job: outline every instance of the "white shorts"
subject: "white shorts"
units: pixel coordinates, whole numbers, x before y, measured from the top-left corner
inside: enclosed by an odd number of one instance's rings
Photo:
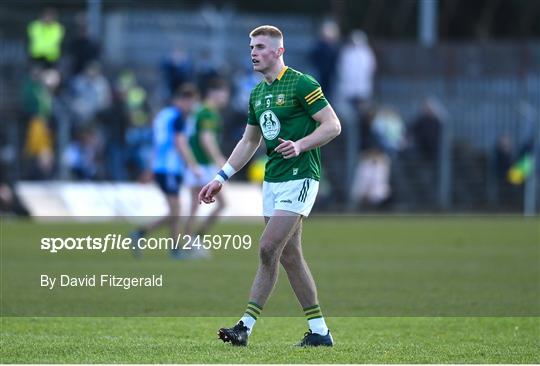
[[[218,166],[212,165],[199,165],[200,170],[202,174],[200,178],[196,177],[190,169],[187,169],[184,178],[184,184],[189,187],[203,187],[213,179],[216,175],[219,170]]]
[[[308,178],[283,182],[263,182],[263,216],[270,217],[273,215],[275,210],[282,210],[296,213],[307,217],[313,207],[318,192],[319,182],[313,179]]]

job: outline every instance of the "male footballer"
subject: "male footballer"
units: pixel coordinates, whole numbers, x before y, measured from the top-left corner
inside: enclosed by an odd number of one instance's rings
[[[256,322],[276,283],[280,263],[284,267],[291,285],[306,315],[309,330],[297,345],[302,346],[333,346],[333,340],[325,322],[319,303],[315,284],[308,266],[303,256],[301,244],[302,218],[308,216],[314,204],[318,189],[321,169],[320,148],[341,133],[340,121],[324,96],[320,86],[312,77],[285,66],[283,59],[284,48],[282,31],[273,26],[265,25],[255,28],[250,34],[251,56],[254,70],[260,72],[264,78],[251,92],[246,130],[227,161],[213,180],[201,189],[198,197],[200,202],[212,203],[226,181],[250,160],[264,138],[268,157],[263,185],[263,213],[266,224],[260,240],[259,265],[251,290],[249,301],[244,314],[236,325],[231,328],[221,328],[218,332],[219,338],[236,346],[245,346]]]

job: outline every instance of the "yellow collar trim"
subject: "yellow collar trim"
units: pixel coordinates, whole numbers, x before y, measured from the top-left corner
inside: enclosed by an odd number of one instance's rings
[[[278,75],[276,79],[279,80],[281,79],[288,68],[288,66],[285,66]]]

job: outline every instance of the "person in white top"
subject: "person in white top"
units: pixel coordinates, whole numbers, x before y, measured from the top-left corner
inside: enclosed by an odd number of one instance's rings
[[[373,52],[369,45],[366,34],[360,30],[355,30],[351,33],[349,41],[343,48],[339,56],[337,69],[338,83],[337,87],[339,96],[354,104],[358,108],[359,103],[367,102],[371,99],[373,87],[373,79],[376,68],[376,60]]]

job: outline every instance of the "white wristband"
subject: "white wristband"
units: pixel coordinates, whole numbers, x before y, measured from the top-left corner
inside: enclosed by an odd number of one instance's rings
[[[218,173],[214,179],[223,184],[226,180],[230,179],[236,172],[236,170],[227,162]]]
[[[221,183],[222,185],[225,181],[225,180],[221,175],[217,174],[214,179],[215,180]]]
[[[229,179],[237,172],[232,165],[227,162],[226,162],[222,168],[222,171],[228,176],[228,180]]]

